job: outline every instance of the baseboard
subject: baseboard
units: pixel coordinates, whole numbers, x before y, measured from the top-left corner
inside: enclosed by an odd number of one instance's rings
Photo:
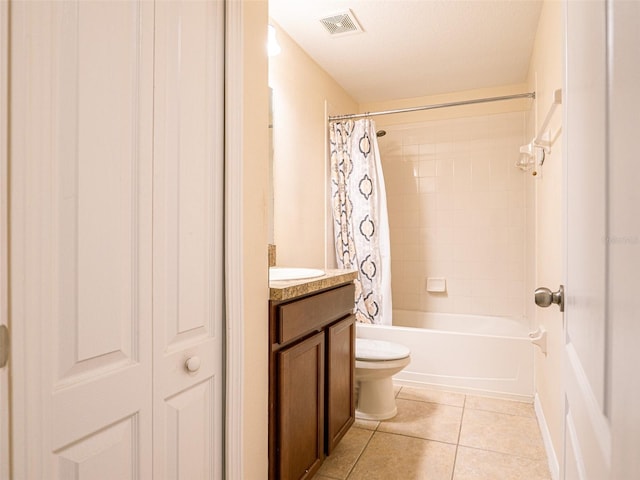
[[[453,385],[445,382],[441,383],[433,383],[425,381],[417,380],[415,376],[408,378],[402,376],[402,374],[398,374],[392,378],[394,385],[422,388],[472,395],[483,396],[523,402],[533,404],[533,395],[528,395],[508,392],[498,391]]]
[[[534,407],[546,452],[548,460],[548,464],[552,480],[560,480],[560,471],[558,459],[552,443],[550,433],[545,419],[543,410],[537,392],[534,398]]]

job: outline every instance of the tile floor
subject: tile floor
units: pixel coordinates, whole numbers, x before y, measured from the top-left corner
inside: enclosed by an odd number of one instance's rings
[[[374,480],[378,479],[391,480],[550,480],[546,455],[532,404],[527,403],[403,386],[396,388],[398,415],[384,422],[357,421],[331,455],[325,461],[313,480]]]

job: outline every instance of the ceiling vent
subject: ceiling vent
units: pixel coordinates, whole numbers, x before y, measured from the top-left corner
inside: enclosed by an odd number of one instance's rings
[[[347,10],[347,11],[334,14],[325,18],[320,19],[320,21],[330,35],[334,36],[364,32],[362,28],[351,11],[352,10]]]

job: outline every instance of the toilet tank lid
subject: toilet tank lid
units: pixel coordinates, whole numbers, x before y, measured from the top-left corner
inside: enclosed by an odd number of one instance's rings
[[[409,356],[410,352],[409,348],[403,345],[386,341],[356,338],[356,359],[363,360],[377,361],[388,360],[395,360],[405,358]]]

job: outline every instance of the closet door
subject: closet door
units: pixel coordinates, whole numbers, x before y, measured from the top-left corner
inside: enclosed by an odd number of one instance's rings
[[[12,2],[10,7],[11,43],[10,148],[11,261],[12,381],[13,479],[151,479],[152,416],[151,381],[152,270],[151,265],[152,225],[153,5],[145,1],[93,2],[67,0],[63,2]]]
[[[223,285],[222,280],[223,118],[223,1],[173,1],[156,3],[155,34],[154,160],[153,310],[154,326],[154,480],[177,479],[189,480],[222,478],[223,391],[222,366]]]
[[[2,335],[9,336],[8,323],[9,314],[8,305],[8,189],[8,152],[6,148],[0,148],[0,155],[0,480],[10,480],[10,458],[9,427],[10,423],[9,400],[9,377],[8,348],[2,341]],[[9,56],[8,15],[9,11],[7,2],[0,2],[0,145],[8,145],[8,74]]]

